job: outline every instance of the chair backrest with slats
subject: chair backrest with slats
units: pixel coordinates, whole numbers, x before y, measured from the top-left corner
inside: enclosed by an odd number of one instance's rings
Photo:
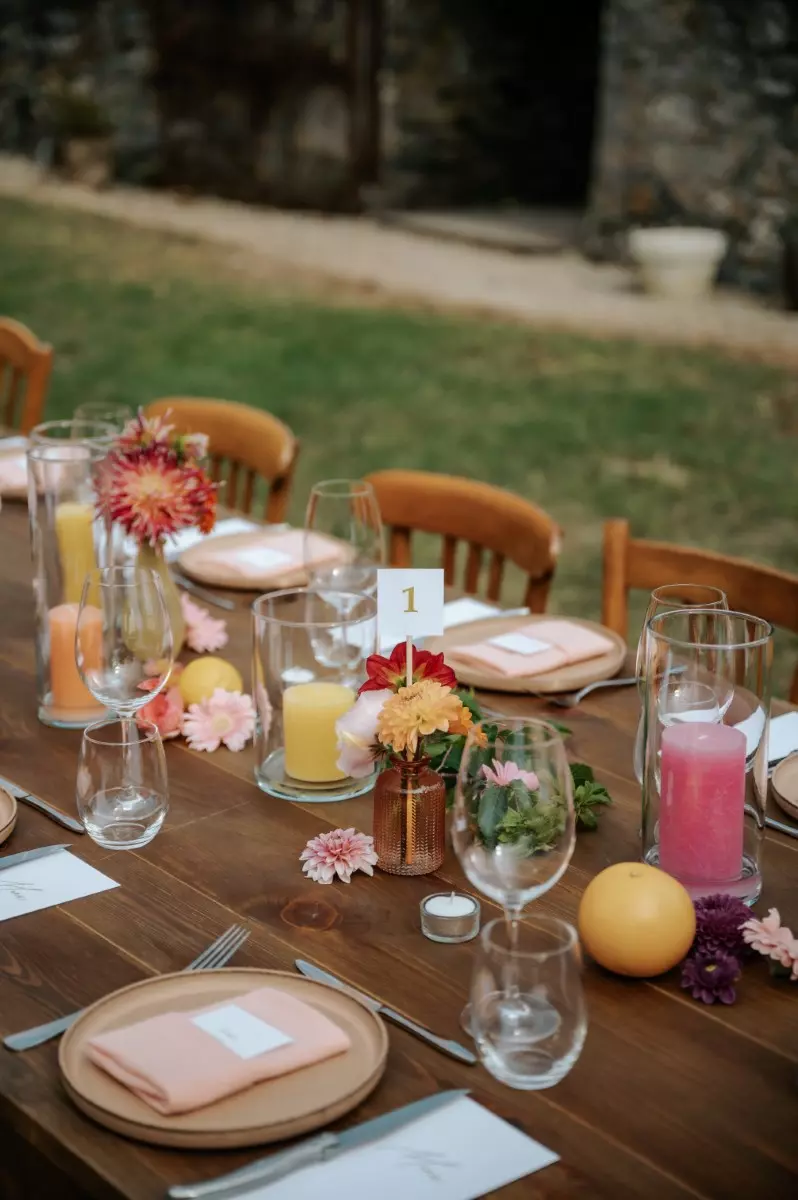
[[[485,552],[489,553],[486,592],[488,600],[499,600],[505,563],[513,562],[527,574],[524,602],[534,612],[544,611],[559,552],[561,533],[555,521],[540,508],[518,496],[492,485],[447,475],[407,470],[382,470],[366,477],[375,489],[383,520],[390,532],[389,557],[392,566],[400,567],[412,565],[412,532],[417,530],[443,537],[442,560],[446,585],[455,586],[456,553],[460,542],[467,544],[464,587],[466,594],[477,594]]]
[[[26,434],[42,420],[46,395],[52,366],[53,352],[51,347],[40,342],[28,328],[13,319],[0,317],[0,423]]]
[[[631,538],[627,520],[614,519],[605,522],[604,533],[602,622],[625,638],[628,632],[628,594],[633,588],[649,592],[660,586],[677,583],[709,585],[723,589],[732,609],[761,617],[775,625],[798,633],[798,577],[767,566],[713,552],[659,542]],[[790,701],[798,704],[798,668],[790,689]]]
[[[215,480],[225,485],[220,492],[220,501],[225,507],[249,514],[258,515],[257,483],[259,479],[266,481],[268,490],[264,516],[269,523],[285,521],[290,497],[290,490],[299,447],[296,437],[284,423],[272,415],[236,402],[211,399],[175,397],[158,399],[147,407],[147,416],[169,414],[170,423],[183,433],[203,433],[208,436],[212,475]]]

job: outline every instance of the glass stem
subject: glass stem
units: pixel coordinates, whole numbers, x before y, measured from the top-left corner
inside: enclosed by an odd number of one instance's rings
[[[522,909],[520,905],[508,903],[505,908],[505,919],[507,927],[508,944],[510,956],[508,962],[506,981],[506,989],[508,997],[517,998],[519,994],[518,979],[518,964],[516,954],[518,943],[520,923]]]

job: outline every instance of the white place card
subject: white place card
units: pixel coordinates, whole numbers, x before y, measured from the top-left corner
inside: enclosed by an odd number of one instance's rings
[[[119,886],[117,883],[68,851],[61,852],[0,870],[0,921],[65,903]]]
[[[493,637],[489,640],[489,644],[520,655],[528,656],[551,650],[551,645],[540,640],[518,633],[508,633]]]
[[[444,628],[448,629],[463,624],[500,615],[502,611],[500,607],[482,602],[469,597],[464,597],[444,604]]]
[[[236,563],[259,570],[270,570],[275,567],[290,565],[294,562],[290,555],[267,546],[252,545],[247,547],[243,546],[235,550],[234,555]]]
[[[444,575],[442,569],[380,569],[377,573],[377,591],[379,644],[392,646],[411,637],[415,639],[443,634],[444,628]]]
[[[245,1010],[234,1002],[197,1015],[191,1019],[193,1024],[207,1033],[242,1059],[247,1060],[291,1043],[294,1039],[280,1030]]]
[[[469,1098],[463,1098],[375,1142],[318,1165],[299,1170],[274,1183],[239,1194],[250,1200],[316,1200],[320,1197],[372,1196],[378,1180],[380,1200],[473,1200],[559,1161],[557,1155]]]

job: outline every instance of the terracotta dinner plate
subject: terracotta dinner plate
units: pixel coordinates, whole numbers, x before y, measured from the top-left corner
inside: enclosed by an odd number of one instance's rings
[[[181,1148],[210,1149],[252,1146],[293,1137],[326,1125],[353,1109],[375,1088],[384,1071],[388,1044],[385,1026],[375,1014],[345,993],[302,977],[279,971],[230,968],[161,976],[127,987],[102,999],[87,1010],[60,1041],[59,1064],[64,1085],[75,1105],[99,1124],[131,1138],[150,1143]],[[193,1112],[170,1117],[160,1114],[91,1062],[85,1048],[87,1041],[98,1034],[166,1012],[191,1011],[228,1001],[263,986],[278,988],[319,1009],[348,1033],[352,1045],[346,1053],[281,1077],[264,1082]]]
[[[521,693],[535,692],[551,694],[576,690],[590,683],[612,678],[620,669],[627,653],[626,643],[618,634],[595,622],[570,617],[562,619],[604,635],[614,643],[612,650],[597,657],[548,672],[524,677],[509,677],[483,666],[451,661],[459,682],[472,687],[504,692]],[[546,613],[532,616],[494,617],[456,626],[439,637],[425,639],[424,648],[434,653],[443,652],[448,663],[450,651],[454,648],[481,642],[496,636],[516,631],[542,621],[551,621],[555,615]]]
[[[17,801],[4,789],[0,788],[0,844],[4,843],[12,833],[15,827],[17,819]]]
[[[772,787],[775,799],[784,812],[794,820],[798,822],[798,753],[793,753],[783,760],[774,768],[771,778]]]
[[[296,530],[286,528],[281,532],[272,532],[266,526],[262,530],[214,536],[192,546],[181,554],[178,561],[181,569],[196,582],[213,587],[246,591],[265,591],[306,585],[308,577],[304,562],[296,558]],[[279,553],[281,537],[290,538],[291,560],[281,567],[272,566],[260,573],[255,570],[242,573],[230,568],[230,557],[240,553],[246,554],[255,552],[264,545]]]

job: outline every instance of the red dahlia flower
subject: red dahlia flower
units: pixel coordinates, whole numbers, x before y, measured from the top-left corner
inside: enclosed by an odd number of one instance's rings
[[[407,667],[406,643],[402,642],[395,646],[389,658],[379,655],[371,655],[366,661],[367,681],[359,688],[359,693],[388,688],[395,692],[407,684]],[[413,647],[412,655],[413,675],[413,683],[423,679],[433,680],[446,687],[455,687],[457,682],[454,671],[445,664],[443,653],[436,654]]]

